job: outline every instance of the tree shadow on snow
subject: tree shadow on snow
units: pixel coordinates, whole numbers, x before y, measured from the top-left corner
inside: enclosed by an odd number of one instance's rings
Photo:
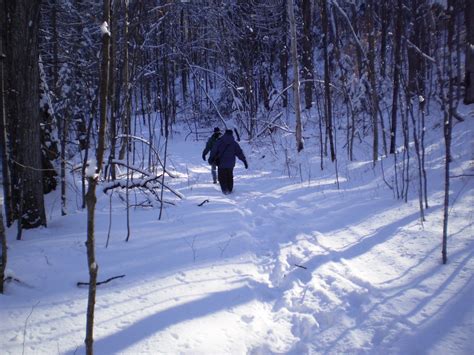
[[[441,272],[437,267],[431,268],[421,275],[403,285],[393,288],[396,292],[382,298],[368,309],[358,314],[352,327],[347,328],[324,348],[324,353],[330,353],[353,331],[364,329],[363,325],[367,322],[368,331],[370,331],[370,320],[387,312],[380,307],[387,307],[391,301],[400,302],[405,298],[410,301],[408,291],[416,289],[424,290],[427,294],[409,310],[402,314],[394,315],[389,322],[379,326],[383,329],[374,329],[371,341],[372,351],[405,354],[413,354],[426,353],[433,350],[434,346],[440,342],[443,337],[447,335],[447,330],[452,329],[457,326],[462,326],[467,314],[465,306],[474,295],[474,285],[472,276],[449,298],[437,304],[437,298],[446,293],[447,288],[452,285],[466,265],[474,256],[474,249],[460,260],[455,269],[431,292],[427,292],[423,283]],[[397,328],[397,324],[402,324],[404,329],[399,332],[395,337],[388,330]],[[450,255],[453,259],[458,260],[465,253],[465,249]],[[421,313],[425,316],[419,321],[413,320]],[[423,312],[431,307],[432,312]],[[385,293],[391,289],[384,289]],[[439,247],[431,251],[439,250]]]
[[[255,293],[247,284],[235,289],[212,293],[202,298],[182,304],[163,310],[139,320],[127,327],[94,341],[94,351],[99,354],[109,354],[123,352],[128,348],[142,341],[167,328],[180,323],[203,317],[241,305],[249,302],[256,297]]]

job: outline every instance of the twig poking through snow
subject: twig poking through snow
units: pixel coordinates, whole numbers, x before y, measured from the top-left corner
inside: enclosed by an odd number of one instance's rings
[[[229,237],[229,238],[226,242],[222,247],[219,244],[218,247],[220,250],[221,251],[220,256],[222,257],[225,251],[229,245],[231,241],[235,235],[233,232]]]
[[[39,300],[32,308],[30,312],[25,321],[23,335],[23,345],[22,354],[26,353],[25,352],[25,343],[26,333],[27,325],[28,321],[32,314],[35,308],[40,302]]]
[[[185,238],[186,243],[188,244],[192,251],[193,255],[193,262],[197,261],[196,260],[196,257],[197,251],[195,247],[195,243],[197,236],[194,236],[192,242],[189,242],[187,238]]]

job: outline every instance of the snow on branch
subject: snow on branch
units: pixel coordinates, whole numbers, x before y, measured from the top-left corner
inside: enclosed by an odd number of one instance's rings
[[[153,195],[157,196],[153,188],[154,188],[153,184],[157,184],[161,186],[162,182],[159,180],[162,174],[158,175],[150,173],[144,170],[134,166],[128,165],[124,162],[119,160],[112,160],[111,163],[114,164],[124,166],[141,174],[145,177],[141,179],[134,179],[134,182],[130,184],[125,181],[120,180],[111,182],[104,185],[103,190],[104,193],[112,189],[120,187],[121,188],[145,188],[149,190]],[[163,186],[169,191],[182,200],[184,197],[181,193],[164,184]]]

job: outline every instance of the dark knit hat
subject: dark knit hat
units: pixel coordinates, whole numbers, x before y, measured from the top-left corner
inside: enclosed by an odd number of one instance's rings
[[[220,133],[220,131],[219,127],[215,127],[214,129],[214,133]]]

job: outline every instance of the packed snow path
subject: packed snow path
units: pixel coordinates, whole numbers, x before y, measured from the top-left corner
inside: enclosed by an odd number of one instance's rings
[[[109,222],[109,197],[100,194],[97,215],[97,253],[100,281],[123,273],[127,276],[98,287],[95,328],[95,350],[97,354],[213,353],[218,354],[320,353],[325,354],[356,353],[470,354],[474,352],[474,313],[472,302],[474,292],[473,181],[458,182],[454,188],[460,192],[450,218],[449,265],[440,266],[442,201],[440,180],[435,179],[426,222],[421,224],[416,201],[399,202],[377,177],[371,176],[371,162],[352,163],[341,175],[339,190],[332,173],[318,171],[312,179],[288,178],[283,170],[274,169],[275,160],[267,162],[245,145],[244,150],[249,155],[250,169],[245,171],[239,162],[235,172],[235,192],[228,196],[221,195],[218,185],[212,185],[209,167],[200,158],[201,142],[180,142],[171,147],[170,161],[179,176],[170,183],[187,197],[175,206],[167,207],[160,222],[157,209],[133,209],[131,215],[131,240],[125,244],[125,213],[123,204],[114,201],[110,246],[105,248]],[[87,289],[76,287],[76,281],[87,281],[84,211],[77,211],[65,217],[58,217],[52,200],[50,225],[45,229],[25,232],[25,241],[14,241],[14,230],[9,231],[9,271],[22,282],[8,284],[6,296],[0,296],[0,354],[83,353]],[[431,174],[442,175],[442,165],[433,164]]]

